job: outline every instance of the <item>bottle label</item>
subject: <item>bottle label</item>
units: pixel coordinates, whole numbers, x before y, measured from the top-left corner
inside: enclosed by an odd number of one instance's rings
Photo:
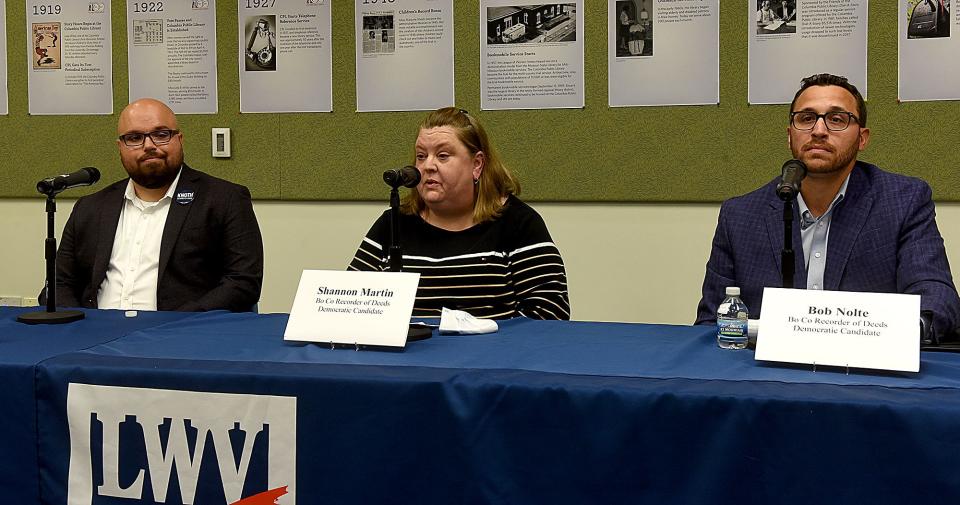
[[[733,320],[717,320],[718,333],[721,335],[731,337],[747,337],[747,319],[735,319]]]

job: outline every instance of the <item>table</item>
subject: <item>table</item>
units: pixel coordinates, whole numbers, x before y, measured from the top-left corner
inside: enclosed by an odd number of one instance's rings
[[[756,363],[751,351],[722,351],[715,346],[712,327],[516,320],[502,322],[497,335],[441,336],[410,344],[404,352],[356,351],[282,342],[287,315],[195,314],[127,332],[96,345],[61,352],[35,366],[42,503],[63,504],[84,483],[70,480],[70,447],[86,439],[91,448],[74,460],[89,460],[91,503],[153,503],[158,479],[167,503],[178,503],[191,493],[196,504],[221,503],[285,485],[299,503],[504,503],[951,503],[960,498],[960,477],[954,467],[960,453],[960,355],[922,352],[920,374],[851,372]],[[96,494],[102,481],[110,481],[111,493],[132,493],[143,500],[110,500]],[[83,397],[94,410],[72,409],[74,424],[84,429],[71,437],[67,409]],[[148,457],[144,448],[152,443],[171,450]],[[195,454],[200,432],[205,433],[202,455]],[[102,468],[117,467],[114,478]]]

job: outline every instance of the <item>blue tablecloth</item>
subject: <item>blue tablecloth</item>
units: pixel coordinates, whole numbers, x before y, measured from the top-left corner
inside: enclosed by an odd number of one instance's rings
[[[538,504],[549,503],[948,503],[960,500],[960,475],[953,469],[960,453],[960,355],[922,353],[920,374],[827,371],[755,363],[752,351],[726,351],[716,348],[712,327],[506,320],[497,335],[441,336],[409,344],[403,352],[357,351],[281,341],[287,316],[213,313],[193,316],[137,331],[81,351],[62,354],[40,363],[37,380],[43,503],[66,503],[70,437],[64,414],[69,384],[296,397],[296,486],[298,503]],[[219,459],[209,443],[201,456],[195,504],[226,503],[216,469]],[[144,469],[141,428],[131,416],[135,434],[123,437],[121,480],[125,487]],[[265,490],[269,465],[252,456],[244,496]],[[147,485],[141,500],[121,503],[155,503]],[[168,491],[166,503],[177,503],[178,491]],[[93,447],[103,441],[93,427]],[[179,489],[174,475],[168,489]],[[263,455],[262,442],[252,453]],[[239,434],[233,452],[243,445]]]
[[[26,325],[16,321],[17,315],[38,309],[0,307],[0,402],[6,414],[0,416],[0,487],[3,492],[3,501],[12,504],[25,504],[36,503],[39,484],[37,473],[37,424],[35,394],[35,366],[50,357],[107,342],[135,330],[183,318],[184,314],[168,313],[141,313],[137,318],[126,318],[121,311],[86,311],[85,319],[71,324],[55,325]]]
[[[877,385],[896,388],[960,387],[960,360],[949,354],[924,352],[920,374],[856,370],[851,375],[838,368],[824,368],[814,373],[810,367],[759,363],[753,360],[753,352],[725,351],[714,345],[714,329],[709,327],[554,321],[536,321],[521,318],[500,322],[500,332],[483,335],[435,335],[431,340],[410,343],[403,352],[347,352],[319,344],[282,343],[282,336],[288,316],[284,314],[259,315],[218,313],[131,333],[126,338],[89,349],[91,354],[129,358],[210,359],[240,364],[252,362],[307,363],[442,367],[465,369],[511,369],[565,374],[657,378],[684,378],[702,380],[739,380],[850,385]]]

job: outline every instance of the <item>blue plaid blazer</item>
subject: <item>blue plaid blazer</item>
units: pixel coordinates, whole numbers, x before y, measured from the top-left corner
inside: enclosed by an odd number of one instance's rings
[[[873,165],[858,160],[852,172],[844,199],[834,208],[828,242],[823,289],[832,290],[920,294],[922,310],[931,310],[934,315],[934,326],[938,334],[951,333],[960,326],[960,299],[953,281],[942,238],[936,224],[931,187],[920,179],[886,172]],[[703,284],[696,324],[712,324],[727,286],[738,286],[753,318],[760,315],[763,287],[781,287],[781,252],[783,245],[783,205],[774,192],[780,177],[748,194],[725,201],[722,205]],[[807,280],[800,232],[799,211],[794,202],[793,249],[795,253],[795,287],[805,287]]]

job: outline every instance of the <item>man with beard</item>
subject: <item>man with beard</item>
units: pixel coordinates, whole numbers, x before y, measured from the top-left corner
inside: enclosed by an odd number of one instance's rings
[[[870,139],[866,106],[858,90],[843,77],[823,73],[804,79],[791,105],[788,144],[794,157],[807,165],[808,174],[794,203],[793,250],[804,252],[795,256],[795,287],[807,289],[920,294],[925,336],[938,338],[952,335],[960,324],[960,300],[953,282],[942,238],[936,224],[931,188],[923,180],[887,172],[857,159],[858,152],[866,148]],[[781,251],[783,247],[783,203],[776,194],[779,176],[765,186],[746,195],[728,200],[722,204],[698,307],[697,324],[714,324],[718,305],[727,286],[740,286],[741,296],[754,317],[760,315],[763,287],[781,287]]]
[[[130,177],[78,200],[65,227],[57,259],[58,306],[73,307],[154,310],[199,311],[214,310],[249,311],[258,302],[262,285],[263,253],[262,239],[247,188],[199,172],[183,163],[183,137],[172,109],[155,99],[141,99],[130,104],[120,114],[117,141],[121,162]]]

